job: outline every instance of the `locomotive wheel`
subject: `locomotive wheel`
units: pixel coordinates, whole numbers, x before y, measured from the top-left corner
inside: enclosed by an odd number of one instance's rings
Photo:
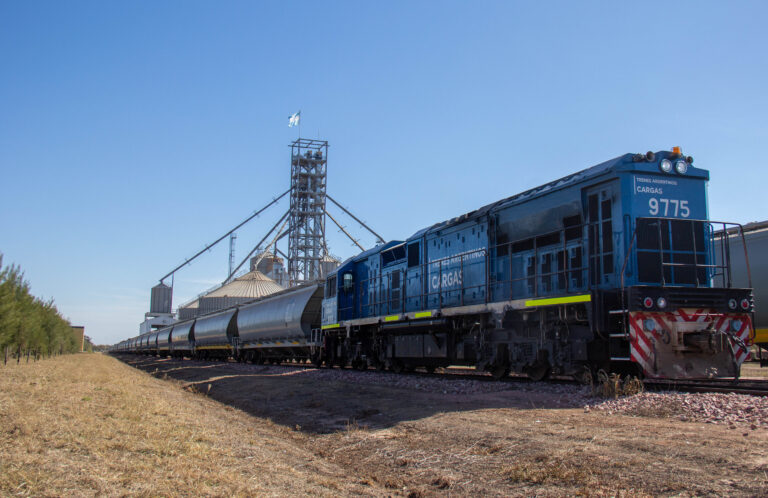
[[[593,376],[592,371],[589,366],[585,365],[581,373],[573,376],[578,383],[582,385],[589,386],[593,385]]]
[[[490,371],[492,378],[496,380],[499,380],[508,376],[510,372],[509,366],[505,364],[500,364],[493,367]]]
[[[548,363],[544,362],[537,362],[527,369],[527,374],[530,379],[536,382],[541,381],[545,379],[549,376],[550,372],[550,367]]]
[[[318,352],[312,357],[311,362],[316,368],[320,368],[322,366],[323,362],[323,356],[321,352]]]

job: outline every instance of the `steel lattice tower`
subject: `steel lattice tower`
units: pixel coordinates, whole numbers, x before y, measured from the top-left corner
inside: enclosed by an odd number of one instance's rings
[[[291,287],[323,278],[321,263],[325,255],[325,221],[327,157],[328,141],[302,139],[300,138],[291,143],[291,176],[289,226],[288,273]]]

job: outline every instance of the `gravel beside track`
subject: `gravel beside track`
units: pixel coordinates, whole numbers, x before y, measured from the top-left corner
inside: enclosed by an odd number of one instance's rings
[[[674,417],[682,421],[688,421],[727,425],[732,428],[747,427],[753,430],[759,428],[768,428],[768,397],[762,397],[739,394],[705,393],[680,393],[674,392],[646,393],[599,402],[592,405],[585,405],[585,411],[595,410],[610,414],[620,414],[642,416]]]

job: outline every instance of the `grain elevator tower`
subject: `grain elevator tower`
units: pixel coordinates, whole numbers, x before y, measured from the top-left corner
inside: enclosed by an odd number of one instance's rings
[[[289,285],[293,286],[323,278],[322,261],[326,254],[325,239],[326,173],[328,141],[312,140],[300,138],[291,143],[291,171],[288,262]]]

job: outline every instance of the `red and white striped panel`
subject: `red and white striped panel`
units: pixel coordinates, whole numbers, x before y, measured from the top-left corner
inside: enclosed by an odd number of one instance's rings
[[[697,322],[702,324],[702,328],[706,328],[711,322],[715,322],[715,329],[723,333],[727,332],[733,320],[741,320],[741,328],[734,334],[740,338],[747,347],[747,350],[728,335],[731,345],[736,353],[736,361],[739,365],[749,357],[748,348],[751,344],[751,321],[749,316],[745,314],[722,314],[708,309],[679,309],[674,312],[630,312],[630,358],[641,365],[646,375],[652,376],[654,371],[654,343],[658,345],[663,344],[663,330],[671,332],[677,329],[676,322],[687,323]],[[646,319],[654,320],[657,325],[652,333],[645,330],[643,324]]]

